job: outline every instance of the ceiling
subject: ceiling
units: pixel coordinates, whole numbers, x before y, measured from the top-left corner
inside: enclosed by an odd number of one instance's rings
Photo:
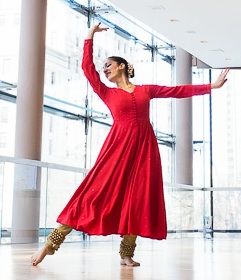
[[[126,14],[135,18],[168,39],[171,43],[184,49],[205,63],[213,68],[237,68],[241,67],[241,32],[239,28],[241,28],[241,0],[203,0],[199,1],[191,0],[131,0],[109,0],[114,6]]]

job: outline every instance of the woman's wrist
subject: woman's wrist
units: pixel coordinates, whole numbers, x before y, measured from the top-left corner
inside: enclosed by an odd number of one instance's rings
[[[86,38],[87,39],[93,39],[94,35],[95,32],[91,29],[91,31],[90,29]]]

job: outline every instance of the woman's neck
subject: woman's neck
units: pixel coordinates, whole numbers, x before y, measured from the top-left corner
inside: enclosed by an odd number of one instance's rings
[[[117,87],[120,88],[124,89],[133,87],[134,85],[127,79],[120,79],[120,80],[116,82]]]

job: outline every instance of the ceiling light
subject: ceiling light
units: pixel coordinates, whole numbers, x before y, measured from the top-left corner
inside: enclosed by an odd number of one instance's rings
[[[169,20],[171,21],[169,22],[179,22],[179,20],[174,18]]]
[[[188,30],[187,32],[186,30],[186,33],[191,34],[196,34],[196,31],[192,30]]]
[[[154,6],[147,6],[149,7],[153,10],[165,10],[165,7],[161,5],[156,5]]]
[[[222,52],[223,54],[224,50],[220,48],[216,48],[218,49],[212,49],[208,51],[215,52]]]

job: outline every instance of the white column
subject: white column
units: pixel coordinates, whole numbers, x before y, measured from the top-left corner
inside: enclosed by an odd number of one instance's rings
[[[41,160],[41,146],[42,126],[43,104],[44,73],[45,59],[45,40],[47,0],[22,0],[21,15],[20,41],[19,62],[18,86],[17,99],[16,127],[15,144],[15,156],[19,158],[25,158],[37,160]],[[40,200],[40,172],[37,168],[24,166],[15,165],[15,170],[13,202],[12,227],[11,237],[13,243],[28,243],[38,241],[39,216]]]
[[[192,122],[192,98],[186,98],[184,99],[176,99],[176,147],[175,151],[176,159],[176,183],[187,184],[193,185],[193,155]],[[192,83],[192,56],[184,50],[180,48],[176,48],[176,84],[188,84]]]

